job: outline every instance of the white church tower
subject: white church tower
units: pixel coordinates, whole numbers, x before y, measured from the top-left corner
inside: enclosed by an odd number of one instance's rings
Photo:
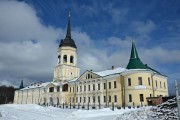
[[[71,37],[70,19],[70,15],[69,13],[68,22],[67,31],[65,39],[61,40],[58,50],[58,64],[55,68],[54,73],[54,77],[53,81],[56,82],[63,82],[79,77],[79,68],[77,66],[77,49],[76,45],[74,41]]]

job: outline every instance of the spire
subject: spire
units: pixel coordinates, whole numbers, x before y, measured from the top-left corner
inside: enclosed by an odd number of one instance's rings
[[[71,34],[70,21],[70,13],[69,11],[68,24],[66,36],[66,38],[70,38],[71,40]]]
[[[75,43],[73,39],[71,37],[71,32],[70,19],[70,13],[69,11],[68,22],[67,31],[65,39],[61,40],[59,47],[65,46],[74,47],[72,48],[77,48]]]
[[[135,59],[138,58],[139,60],[139,57],[135,46],[133,36],[132,38],[132,42],[131,55],[131,59]]]
[[[20,89],[24,88],[23,84],[23,80],[21,80],[21,85],[20,83],[19,89]]]
[[[126,68],[129,69],[146,69],[146,67],[141,61],[139,58],[138,53],[135,46],[133,36],[132,39],[132,45],[130,59],[128,64]]]

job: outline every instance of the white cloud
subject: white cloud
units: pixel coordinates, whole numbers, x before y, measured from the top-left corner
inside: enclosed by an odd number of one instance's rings
[[[137,21],[132,22],[132,26],[135,32],[139,33],[140,34],[148,34],[152,32],[156,27],[155,23],[153,21],[149,20],[145,21],[147,22]]]

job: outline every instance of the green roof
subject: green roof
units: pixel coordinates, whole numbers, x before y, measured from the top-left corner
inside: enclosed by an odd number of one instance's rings
[[[141,61],[139,58],[135,45],[133,40],[132,44],[131,53],[131,54],[129,62],[126,68],[129,69],[146,69],[146,67]]]
[[[158,74],[163,75],[161,73],[155,70],[148,66],[146,65],[148,64],[143,64],[143,63],[140,59],[138,55],[138,53],[135,46],[134,41],[132,43],[131,53],[128,65],[127,65],[126,69],[147,69],[152,71]]]

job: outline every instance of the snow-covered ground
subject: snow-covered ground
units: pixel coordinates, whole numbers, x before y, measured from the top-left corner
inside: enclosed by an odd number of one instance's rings
[[[5,105],[0,105],[0,112],[2,116],[1,118],[0,116],[0,120],[41,120],[94,120],[117,120],[121,118],[119,118],[123,113],[125,116],[125,113],[129,113],[132,111],[147,111],[151,108],[150,107],[134,109],[127,109],[129,108],[118,110],[119,109],[115,109],[115,111],[110,110],[112,109],[106,108],[98,110],[93,110],[69,109],[65,109],[53,107],[44,107],[37,105],[31,104],[27,105],[7,104]],[[146,120],[145,118],[144,120]]]

